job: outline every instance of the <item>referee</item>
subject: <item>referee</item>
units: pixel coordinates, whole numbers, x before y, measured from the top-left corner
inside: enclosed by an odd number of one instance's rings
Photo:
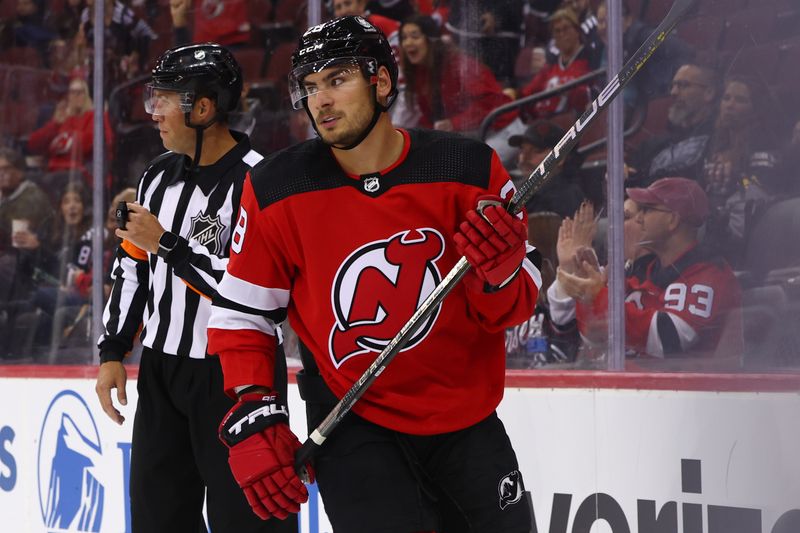
[[[126,405],[126,372],[122,362],[141,326],[142,355],[138,381],[138,398],[133,430],[130,488],[133,533],[165,533],[206,531],[201,512],[206,496],[209,525],[214,533],[297,532],[296,514],[284,520],[261,521],[252,513],[227,464],[227,450],[217,438],[218,423],[234,403],[224,394],[219,359],[208,356],[206,331],[211,298],[226,268],[244,176],[263,156],[251,149],[248,136],[228,130],[228,114],[236,108],[242,89],[241,69],[229,51],[213,43],[172,48],[159,58],[145,92],[145,108],[157,124],[166,152],[151,163],[139,182],[136,203],[128,203],[126,227],[115,232],[122,239],[112,271],[113,287],[103,315],[104,332],[99,341],[101,363],[95,388],[105,413],[119,425],[124,419],[111,400],[111,389],[116,388],[119,404]]]

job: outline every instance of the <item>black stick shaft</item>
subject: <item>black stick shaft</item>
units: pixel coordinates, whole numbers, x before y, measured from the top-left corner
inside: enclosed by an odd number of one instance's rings
[[[575,146],[582,134],[641,68],[693,4],[695,0],[676,0],[669,12],[656,29],[622,68],[621,72],[612,79],[589,107],[521,186],[505,208],[512,214],[517,214],[539,189],[548,181],[550,172]],[[316,451],[372,383],[407,343],[419,324],[430,315],[468,270],[470,266],[466,259],[462,257],[395,336],[313,432],[309,436],[295,455],[295,469],[304,480],[308,481],[305,465],[313,456]]]

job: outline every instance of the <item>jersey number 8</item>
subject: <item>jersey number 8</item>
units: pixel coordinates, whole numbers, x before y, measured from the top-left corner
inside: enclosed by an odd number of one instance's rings
[[[239,216],[235,227],[232,234],[231,243],[231,250],[235,253],[241,253],[247,224],[247,214],[244,207],[240,207]]]

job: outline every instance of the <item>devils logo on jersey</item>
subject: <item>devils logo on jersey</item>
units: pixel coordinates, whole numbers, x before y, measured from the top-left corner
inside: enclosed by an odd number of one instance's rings
[[[385,240],[372,242],[362,246],[351,254],[339,268],[332,289],[332,304],[336,320],[329,338],[329,350],[334,364],[338,369],[348,358],[365,353],[382,351],[439,283],[441,275],[435,263],[444,250],[444,237],[431,227],[398,233]],[[408,350],[423,340],[436,322],[441,307],[440,303],[426,320],[420,324],[403,350]]]

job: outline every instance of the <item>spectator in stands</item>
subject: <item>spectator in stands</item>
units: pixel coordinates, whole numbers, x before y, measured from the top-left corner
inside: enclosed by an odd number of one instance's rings
[[[585,201],[576,212],[572,218],[568,217],[563,220],[559,229],[556,250],[559,270],[574,274],[578,269],[576,258],[578,251],[590,248],[598,230],[598,221],[593,206]],[[577,331],[576,314],[576,300],[565,291],[557,278],[547,289],[547,298],[551,330],[565,341],[571,339],[572,345],[561,343],[562,351],[566,353],[572,353],[574,360],[580,341],[579,336],[570,337],[569,332]],[[647,255],[648,251],[642,245],[642,230],[637,219],[639,207],[632,199],[626,198],[623,205],[623,232],[624,236],[623,249],[626,277],[634,271],[634,264],[640,258]],[[591,351],[587,351],[584,356],[592,357]]]
[[[398,31],[400,25],[398,21],[379,14],[374,14],[367,10],[367,0],[333,0],[332,5],[333,17],[340,17],[350,15],[364,17],[372,24],[383,32],[393,49],[397,50],[398,42]]]
[[[667,130],[664,134],[647,139],[632,153],[628,161],[629,169],[628,182],[632,185],[647,185],[663,177],[678,175],[695,180],[704,186],[704,164],[710,149],[710,140],[716,114],[717,78],[713,69],[698,64],[687,64],[680,67],[673,78],[671,85],[672,102],[668,111],[668,119]]]
[[[576,254],[580,249],[591,247],[598,231],[598,220],[593,205],[584,201],[572,217],[568,217],[563,220],[559,230],[556,250],[560,269],[572,274],[577,271]],[[637,218],[639,210],[638,204],[630,198],[625,198],[623,205],[623,251],[626,275],[631,272],[635,261],[649,252],[642,246],[642,230]],[[564,292],[556,279],[547,292],[554,320],[557,324],[566,325],[575,318],[575,300]]]
[[[107,70],[104,94],[108,94],[112,88],[137,76],[144,71],[149,59],[150,43],[158,37],[154,30],[129,7],[121,0],[105,0],[104,22],[105,28],[104,57]],[[87,0],[87,5],[81,16],[81,27],[76,36],[76,45],[84,50],[86,62],[91,61],[93,54],[89,51],[93,46],[94,0]]]
[[[53,237],[49,242],[37,242],[42,260],[37,284],[31,299],[34,307],[33,316],[26,318],[36,330],[35,343],[40,347],[49,347],[52,336],[58,333],[53,330],[53,319],[58,309],[65,307],[73,307],[72,313],[77,315],[78,307],[88,303],[91,284],[90,276],[92,243],[90,200],[86,188],[81,181],[68,184],[62,192],[58,208],[59,215]],[[58,323],[56,329],[63,330],[63,324]]]
[[[600,39],[598,28],[598,18],[593,12],[589,0],[563,0],[560,7],[570,9],[576,14],[579,22],[581,32],[583,36],[582,41],[585,47],[589,49],[594,56],[599,57],[599,53],[602,46]],[[550,60],[552,63],[560,54],[560,50],[555,44],[554,40],[551,40],[548,51],[551,55]]]
[[[515,59],[519,51],[523,5],[523,0],[459,0],[450,2],[450,12],[445,26],[460,49],[489,66],[497,80],[504,85],[509,86],[513,84]]]
[[[556,45],[560,52],[558,58],[552,63],[548,63],[521,91],[521,96],[526,97],[558,86],[587,74],[598,65],[598,60],[593,52],[582,43],[583,38],[577,17],[571,9],[559,9],[550,17],[550,28]],[[578,86],[564,93],[537,102],[525,109],[530,119],[541,118],[548,118],[554,115],[570,112],[581,114],[591,100],[590,84],[586,83]]]
[[[73,77],[70,82],[68,96],[58,103],[51,119],[40,128],[31,133],[28,142],[28,150],[35,154],[44,154],[47,158],[47,173],[42,179],[42,184],[47,188],[49,193],[58,196],[67,182],[81,180],[91,184],[91,160],[93,152],[94,115],[92,98],[90,96],[87,82],[79,77]],[[104,125],[106,153],[110,155],[112,146],[112,132],[107,112],[104,115]]]
[[[527,368],[538,367],[553,363],[565,363],[575,361],[580,342],[575,315],[575,300],[559,289],[558,282],[550,271],[556,267],[548,265],[548,258],[543,256],[542,277],[542,288],[534,315],[527,322],[506,330],[507,365],[511,368]],[[553,263],[557,261],[560,268],[574,270],[571,266],[574,254],[577,249],[584,246],[590,246],[597,231],[597,222],[592,205],[588,202],[583,202],[574,213],[574,217],[566,216],[558,228],[558,237],[556,245],[556,257],[551,258]]]
[[[628,196],[640,206],[636,218],[641,230],[640,245],[651,253],[635,260],[626,277],[625,321],[628,348],[640,355],[661,358],[685,356],[713,356],[725,327],[733,328],[731,338],[740,340],[736,346],[727,346],[726,358],[741,355],[741,289],[728,263],[699,243],[698,231],[709,215],[709,204],[706,194],[696,181],[685,178],[662,178],[646,188],[627,188]],[[590,247],[581,247],[573,256],[574,273],[560,267],[557,279],[565,294],[577,300],[576,314],[582,339],[594,344],[603,344],[607,336],[606,321],[608,301],[608,291],[605,274],[597,263],[596,255]]]
[[[230,49],[234,49],[247,45],[251,39],[251,27],[248,16],[246,0],[170,0],[169,4],[172,19],[176,45],[195,43],[212,42],[223,45]]]
[[[695,52],[675,35],[670,35],[659,47],[625,89],[623,95],[628,106],[632,107],[641,102],[645,102],[652,98],[669,94],[671,80],[679,67],[692,59]],[[627,2],[622,2],[623,48],[623,62],[627,61],[630,57],[652,33],[654,29],[635,17],[631,12]],[[607,2],[602,0],[597,9],[597,35],[600,40],[599,55],[601,59],[601,66],[605,66],[607,58],[605,48],[607,44],[608,11]]]
[[[35,285],[35,274],[42,264],[40,243],[49,241],[52,232],[54,213],[46,194],[36,185],[25,178],[25,162],[21,152],[8,148],[0,148],[0,356],[4,356],[17,349],[13,327],[17,316],[28,309],[30,294]]]
[[[742,174],[732,192],[716,210],[716,217],[707,226],[705,240],[714,244],[732,265],[737,268],[746,268],[744,264],[745,253],[750,232],[771,204],[785,198],[782,188],[783,174],[780,162],[780,154],[772,151],[759,151],[751,154],[747,167],[741,170]]]
[[[60,39],[67,41],[72,39],[76,36],[81,24],[82,13],[86,7],[86,0],[66,0],[61,10],[48,12],[46,20],[49,26]],[[57,67],[51,63],[50,67]]]
[[[567,217],[574,213],[584,199],[584,194],[581,188],[579,178],[581,159],[573,149],[551,173],[550,181],[532,197],[526,206],[528,213],[543,212],[554,212],[563,217]],[[551,122],[540,119],[529,125],[522,134],[510,136],[508,144],[519,149],[517,164],[517,172],[511,174],[517,185],[525,181],[560,140],[566,132]]]
[[[373,13],[384,16],[394,20],[404,20],[417,12],[413,4],[423,4],[425,0],[370,0],[366,7]],[[436,3],[443,3],[441,0]]]
[[[21,47],[31,47],[38,51],[44,64],[47,60],[47,47],[49,43],[57,35],[44,23],[44,2],[40,0],[16,0],[16,15],[10,24],[11,34],[6,37],[4,46]]]
[[[431,17],[418,15],[410,18],[403,22],[400,29],[402,56],[401,65],[407,88],[405,95],[410,104],[417,104],[421,112],[420,126],[446,131],[466,132],[477,129],[482,119],[493,109],[510,101],[489,69],[483,64],[442,40],[439,27]],[[513,121],[515,115],[507,114],[495,123],[495,128],[501,128]]]
[[[384,33],[397,58],[401,57],[399,38],[399,30],[400,24],[397,20],[381,15],[370,12],[367,8],[367,0],[333,0],[332,9],[334,17],[338,17],[350,15],[357,16],[362,16]],[[401,73],[398,80],[398,96],[390,111],[393,123],[397,126],[407,128],[419,126],[420,114],[419,109],[415,106],[409,107],[409,100],[405,98],[406,86],[405,80]]]
[[[779,179],[776,180],[775,187],[782,195],[789,197],[800,196],[800,120],[795,122],[789,141],[781,143],[779,151]]]
[[[50,237],[54,215],[47,196],[36,184],[25,178],[25,161],[23,155],[17,151],[9,148],[0,148],[0,253],[5,253],[17,248],[28,249],[31,242],[45,241]]]
[[[713,206],[719,206],[738,189],[742,188],[742,181],[748,177],[748,171],[753,153],[775,150],[778,144],[774,133],[774,121],[768,105],[769,97],[765,87],[754,78],[736,75],[729,78],[724,82],[721,100],[711,140],[710,152],[705,167],[706,191]]]

